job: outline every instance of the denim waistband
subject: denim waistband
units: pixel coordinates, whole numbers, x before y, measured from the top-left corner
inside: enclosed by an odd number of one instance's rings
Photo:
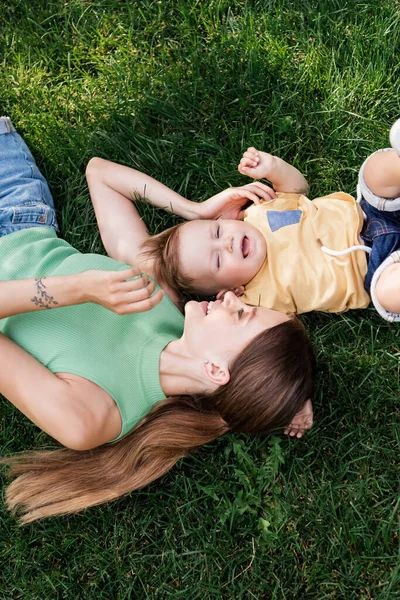
[[[0,118],[0,134],[10,133],[14,131],[16,131],[15,130],[12,124],[10,117],[4,116]]]

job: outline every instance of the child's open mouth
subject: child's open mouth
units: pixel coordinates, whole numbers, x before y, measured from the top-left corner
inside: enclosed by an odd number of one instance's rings
[[[241,249],[243,258],[246,258],[248,255],[250,251],[250,241],[248,237],[246,236],[245,235],[242,239],[241,244]]]

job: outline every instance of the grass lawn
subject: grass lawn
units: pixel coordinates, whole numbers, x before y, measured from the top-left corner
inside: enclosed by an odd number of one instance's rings
[[[54,193],[64,238],[84,252],[103,252],[84,180],[85,163],[94,154],[141,169],[192,199],[202,200],[227,186],[247,183],[236,169],[242,150],[251,145],[271,151],[300,167],[311,183],[311,198],[340,189],[355,194],[357,171],[365,157],[376,148],[387,146],[389,125],[400,113],[399,86],[400,9],[397,0],[291,0],[134,0],[68,0],[40,1],[3,0],[0,23],[0,113],[9,114],[31,148]],[[0,600],[247,599],[390,600],[400,598],[398,518],[399,390],[400,327],[383,322],[372,309],[339,315],[311,314],[303,318],[315,345],[319,363],[314,428],[304,439],[256,439],[227,435],[182,462],[163,479],[120,500],[71,517],[52,519],[20,528],[0,503]],[[52,441],[4,400],[0,404],[0,445],[4,454],[35,447],[53,447]],[[175,221],[161,212],[142,210],[150,230],[156,232]]]

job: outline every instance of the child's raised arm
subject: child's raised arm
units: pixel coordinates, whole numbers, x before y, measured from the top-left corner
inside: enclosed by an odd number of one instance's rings
[[[264,178],[270,180],[276,192],[299,193],[308,193],[309,186],[307,181],[298,169],[276,156],[256,150],[254,147],[250,147],[244,154],[238,166],[238,170],[242,174],[255,179],[260,179]]]

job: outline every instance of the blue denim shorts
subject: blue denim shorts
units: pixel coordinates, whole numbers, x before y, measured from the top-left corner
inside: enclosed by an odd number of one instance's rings
[[[364,281],[364,286],[367,292],[370,293],[372,279],[374,274],[380,265],[394,252],[400,249],[400,211],[389,212],[381,211],[372,206],[362,197],[360,204],[366,218],[364,225],[360,234],[365,244],[371,248],[371,252],[369,256],[367,274]]]
[[[53,199],[46,180],[40,172],[28,147],[14,128],[9,117],[0,117],[0,237],[27,228],[46,225],[58,231]]]
[[[368,158],[360,169],[358,191],[358,200],[366,218],[360,235],[366,245],[371,248],[368,260],[368,268],[364,283],[365,289],[371,296],[376,309],[383,318],[389,321],[400,321],[400,315],[390,313],[383,308],[377,299],[375,291],[377,282],[380,275],[386,267],[398,261],[400,246],[400,198],[390,199],[375,196],[365,183],[364,176],[364,169]],[[387,148],[376,152],[385,152],[393,148]]]

